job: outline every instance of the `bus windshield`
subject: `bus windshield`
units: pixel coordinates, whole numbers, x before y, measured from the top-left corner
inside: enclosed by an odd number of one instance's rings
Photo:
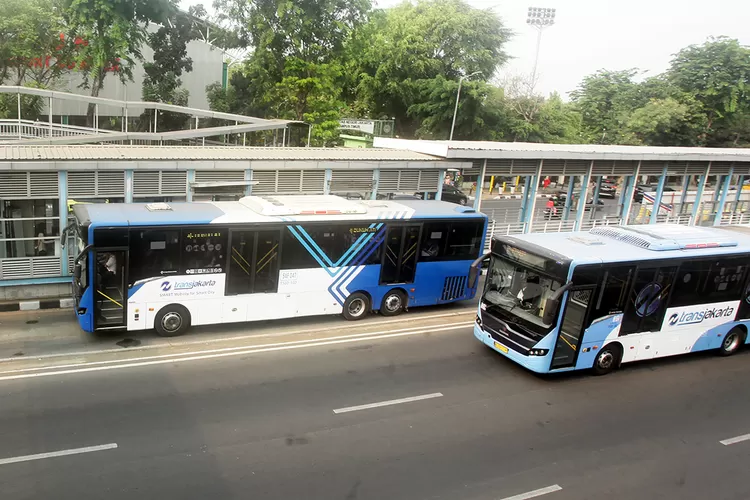
[[[561,286],[560,282],[531,268],[497,255],[493,255],[486,281],[483,297],[483,306],[492,309],[499,308],[507,315],[511,315],[521,318],[538,327],[548,328],[552,326],[543,322],[545,304],[548,298]]]

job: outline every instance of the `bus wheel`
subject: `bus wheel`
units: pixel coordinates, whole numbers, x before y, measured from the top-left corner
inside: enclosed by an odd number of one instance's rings
[[[365,317],[371,308],[370,303],[370,299],[364,294],[360,292],[357,292],[350,295],[346,300],[343,307],[343,314],[346,320],[359,320]]]
[[[381,304],[380,313],[384,316],[395,316],[404,311],[405,304],[404,294],[399,290],[390,290],[384,297]]]
[[[169,305],[162,308],[157,315],[155,319],[155,328],[158,335],[164,337],[172,337],[181,335],[189,328],[191,321],[190,313],[186,308],[180,305]]]
[[[593,370],[596,375],[605,375],[613,371],[618,366],[621,355],[620,349],[618,349],[616,345],[611,345],[603,348],[599,353],[595,359],[593,367]]]
[[[723,356],[728,356],[734,354],[741,346],[744,341],[745,334],[741,328],[735,327],[726,334],[719,349],[719,354]]]

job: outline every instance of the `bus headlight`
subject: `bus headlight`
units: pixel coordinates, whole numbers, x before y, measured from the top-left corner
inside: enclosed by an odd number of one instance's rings
[[[530,356],[544,356],[548,354],[549,350],[547,349],[531,349],[528,354]]]
[[[481,328],[482,325],[482,321],[480,316],[478,314],[475,319],[476,324]]]

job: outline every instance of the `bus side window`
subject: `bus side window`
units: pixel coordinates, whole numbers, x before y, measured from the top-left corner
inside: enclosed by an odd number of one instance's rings
[[[742,288],[747,267],[746,259],[736,258],[725,258],[718,261],[712,261],[712,263],[704,289],[704,295],[707,301],[714,302],[719,302],[740,300],[743,292]]]
[[[670,307],[677,307],[701,304],[711,301],[711,298],[702,293],[708,275],[711,261],[687,261],[682,263],[677,274],[671,301]]]
[[[131,230],[130,239],[129,270],[129,277],[128,281],[131,286],[138,280],[161,276],[178,274],[180,267],[180,244],[179,231],[175,230],[145,229],[147,230]]]
[[[639,268],[632,290],[630,294],[621,326],[620,335],[641,332],[654,332],[660,330],[667,303],[674,284],[674,279],[676,272],[676,266],[657,268]]]

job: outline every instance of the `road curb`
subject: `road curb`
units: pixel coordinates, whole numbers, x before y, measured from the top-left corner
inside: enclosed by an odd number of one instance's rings
[[[0,312],[28,311],[46,309],[64,309],[73,308],[75,304],[74,298],[57,298],[55,299],[21,300],[4,302],[0,303]]]

